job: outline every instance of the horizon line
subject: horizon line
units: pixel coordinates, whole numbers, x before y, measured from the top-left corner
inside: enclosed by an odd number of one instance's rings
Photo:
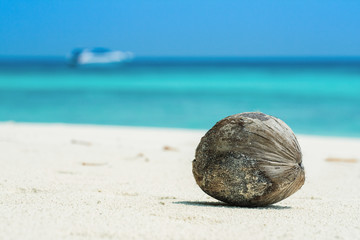
[[[228,55],[207,55],[209,56],[201,55],[161,55],[157,56],[153,55],[136,55],[135,53],[134,58],[159,58],[163,59],[168,58],[175,58],[182,59],[180,58],[197,59],[341,59],[352,59],[359,58],[360,60],[360,55],[252,55],[243,56],[237,55],[238,56]],[[58,58],[67,58],[68,56],[67,54],[63,55],[8,55],[4,55],[0,54],[0,58]]]

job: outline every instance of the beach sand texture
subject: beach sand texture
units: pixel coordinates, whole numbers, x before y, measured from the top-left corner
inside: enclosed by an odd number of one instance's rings
[[[197,186],[193,177],[191,163],[194,158],[195,148],[206,131],[94,126],[51,124],[33,124],[1,123],[0,131],[0,239],[360,239],[360,139],[353,139],[307,136],[298,136],[303,153],[303,160],[306,172],[306,183],[297,193],[274,205],[264,208],[247,208],[231,207],[208,196]]]

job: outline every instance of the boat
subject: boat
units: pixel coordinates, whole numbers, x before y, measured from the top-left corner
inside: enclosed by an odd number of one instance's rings
[[[69,65],[72,66],[98,66],[115,65],[129,61],[133,58],[133,53],[131,52],[113,51],[109,49],[97,47],[98,48],[77,48],[72,51],[69,57]]]

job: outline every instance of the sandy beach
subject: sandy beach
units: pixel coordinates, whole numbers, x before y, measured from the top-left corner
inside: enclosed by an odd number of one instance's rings
[[[118,127],[77,125],[0,123],[0,239],[328,239],[360,239],[360,139],[307,136],[299,135],[298,139],[302,148],[306,177],[305,185],[295,194],[277,204],[264,208],[243,208],[228,206],[206,195],[196,184],[191,171],[191,163],[194,157],[195,149],[205,131],[191,130]]]

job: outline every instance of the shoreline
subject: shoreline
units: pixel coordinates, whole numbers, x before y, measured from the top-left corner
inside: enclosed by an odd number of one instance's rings
[[[171,131],[194,132],[199,132],[205,134],[212,126],[208,129],[202,128],[198,128],[166,127],[152,126],[130,125],[124,125],[104,124],[82,123],[74,123],[52,122],[27,122],[15,121],[9,120],[11,121],[0,121],[0,125],[12,125],[12,124],[16,125],[39,126],[62,126],[75,127],[84,128],[82,127],[90,128],[94,127],[95,128],[110,128],[133,129],[154,130],[163,131]],[[360,135],[350,136],[345,134],[343,135],[328,135],[318,134],[302,133],[294,132],[297,137],[299,136],[315,138],[334,139],[339,139],[351,140],[351,139],[355,140],[360,139]]]
[[[0,148],[1,152],[0,169],[0,238],[29,239],[76,239],[81,238],[114,239],[233,239],[238,237],[256,239],[302,239],[306,238],[327,239],[356,239],[360,234],[357,215],[360,210],[360,138],[328,137],[305,135],[297,135],[302,150],[306,176],[306,183],[297,193],[278,203],[264,208],[243,208],[228,206],[206,195],[196,184],[191,171],[191,162],[194,157],[196,147],[206,130],[86,125],[0,122]],[[343,161],[344,159],[356,159],[352,162]]]

